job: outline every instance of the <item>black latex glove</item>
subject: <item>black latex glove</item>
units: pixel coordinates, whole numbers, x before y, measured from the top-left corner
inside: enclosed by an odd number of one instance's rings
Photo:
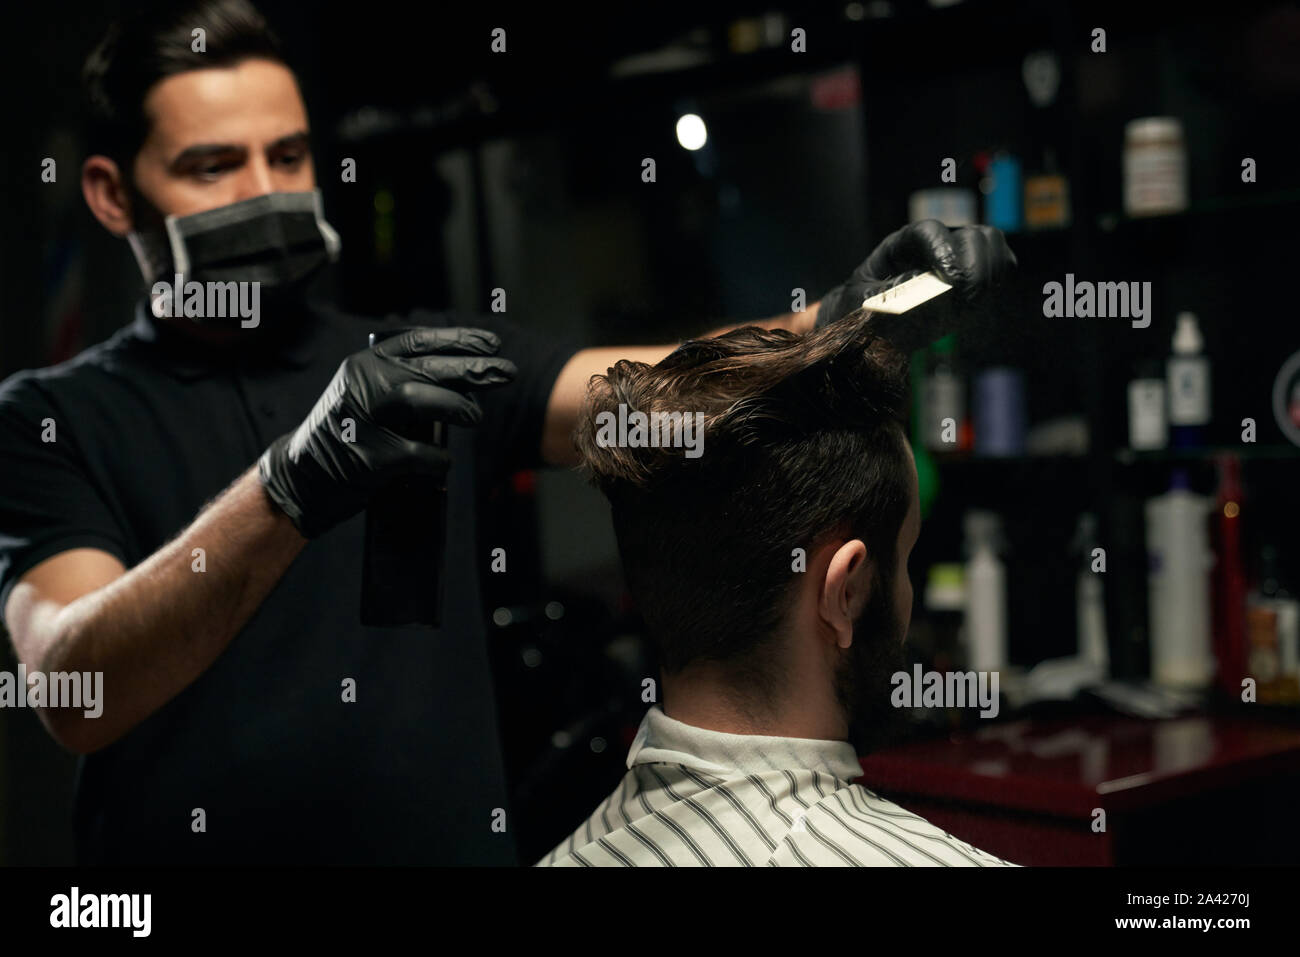
[[[432,443],[435,422],[475,426],[483,414],[470,392],[511,382],[518,371],[512,362],[495,356],[500,344],[497,336],[482,329],[413,327],[347,357],[309,415],[297,429],[272,442],[259,461],[259,477],[270,498],[308,539],[315,537],[364,508],[371,494],[401,475],[445,476],[451,464],[447,451]],[[345,419],[353,420],[355,435],[344,441]]]
[[[900,315],[878,313],[872,321],[878,324],[881,335],[905,352],[934,341],[984,313],[995,303],[995,292],[1016,267],[1017,261],[1000,230],[987,226],[948,227],[937,220],[926,220],[907,225],[889,235],[852,274],[848,281],[825,294],[820,304],[814,328],[820,328],[860,308],[864,300],[928,270],[936,273],[954,288]]]

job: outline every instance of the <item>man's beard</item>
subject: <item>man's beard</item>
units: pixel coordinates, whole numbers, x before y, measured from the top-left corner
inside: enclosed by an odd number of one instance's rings
[[[900,621],[895,608],[892,575],[886,579],[878,576],[875,588],[862,613],[854,623],[852,644],[836,671],[836,694],[848,722],[848,740],[862,756],[889,741],[903,723],[900,710],[891,706],[892,675],[905,668],[904,640],[908,623]]]

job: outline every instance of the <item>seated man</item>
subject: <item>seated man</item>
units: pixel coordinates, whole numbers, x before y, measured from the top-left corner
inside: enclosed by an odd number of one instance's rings
[[[916,470],[900,419],[904,403],[903,358],[871,333],[871,314],[860,311],[806,336],[747,327],[713,339],[689,341],[655,366],[625,360],[592,379],[575,441],[586,473],[609,499],[626,578],[662,664],[662,706],[651,705],[632,745],[623,782],[576,831],[539,862],[539,866],[736,865],[1008,865],[851,781],[862,774],[857,759],[889,715],[890,676],[904,665],[902,650],[913,597],[906,564],[920,525]]]

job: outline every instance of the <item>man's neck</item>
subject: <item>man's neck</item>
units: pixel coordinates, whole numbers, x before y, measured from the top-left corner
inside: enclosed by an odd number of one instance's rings
[[[846,740],[847,732],[842,712],[829,688],[825,693],[788,694],[785,700],[768,707],[756,708],[741,699],[730,685],[719,677],[715,666],[701,664],[664,681],[663,712],[671,718],[696,727],[725,733],[825,740]]]

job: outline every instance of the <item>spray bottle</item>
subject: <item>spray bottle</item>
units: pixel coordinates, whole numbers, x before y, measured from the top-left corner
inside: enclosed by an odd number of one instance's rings
[[[366,511],[360,618],[363,625],[381,627],[420,625],[436,627],[441,623],[444,559],[447,522],[447,480],[418,475],[395,478],[387,488],[372,496]],[[447,426],[440,422],[433,425],[431,442],[443,448],[447,448]],[[377,336],[371,332],[368,343],[373,349]]]

